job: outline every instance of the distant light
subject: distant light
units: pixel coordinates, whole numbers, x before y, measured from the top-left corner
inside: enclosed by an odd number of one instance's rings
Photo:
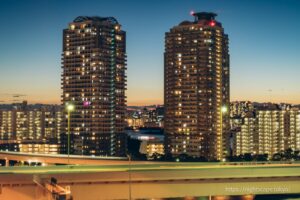
[[[195,13],[192,9],[190,12],[191,17],[192,15],[193,17]]]
[[[211,26],[215,26],[216,24],[216,22],[214,21],[210,21],[209,25]]]
[[[152,136],[138,136],[138,139],[141,140],[153,140],[156,138]]]

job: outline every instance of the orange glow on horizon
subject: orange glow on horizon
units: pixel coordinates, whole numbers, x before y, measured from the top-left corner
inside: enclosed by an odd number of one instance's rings
[[[46,104],[61,105],[61,104],[60,100],[55,99],[49,100],[45,100],[27,99],[23,99],[17,102],[0,102],[0,104],[4,104],[21,103],[23,100],[28,102],[28,104]],[[163,101],[162,99],[160,100],[136,100],[128,101],[127,106],[140,106],[159,105],[163,105]],[[282,103],[295,104],[299,104],[300,101],[295,99],[296,100],[285,101],[281,101],[279,100],[275,101],[271,101],[268,99],[259,99],[261,100],[255,99],[244,99],[238,98],[240,99],[233,98],[232,97],[231,102],[236,101],[246,101],[264,103],[269,103],[267,102],[274,103]]]
[[[230,99],[232,101],[244,101],[259,102],[263,103],[264,102],[279,103],[300,104],[300,94],[295,95],[288,94],[284,95],[280,94],[275,94],[267,96],[268,95],[260,95],[254,96],[249,92],[245,91],[238,95],[233,94]],[[9,96],[1,96],[0,100],[0,104],[4,104],[19,103],[25,100],[30,104],[54,104],[61,105],[60,96],[59,90],[54,92],[49,92],[46,96],[47,91],[40,94],[35,93],[15,99]],[[164,101],[162,95],[158,92],[154,92],[154,95],[151,90],[151,92],[132,92],[132,90],[128,96],[127,103],[128,106],[138,106],[159,105],[163,105]]]

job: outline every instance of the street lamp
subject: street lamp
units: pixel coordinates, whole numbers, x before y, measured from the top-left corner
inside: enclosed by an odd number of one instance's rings
[[[221,152],[222,152],[223,155],[223,113],[226,113],[228,110],[226,106],[224,104],[221,108],[220,113],[220,127],[221,139],[220,144],[221,142],[220,148],[222,148]],[[222,156],[221,154],[220,156]]]
[[[223,112],[221,113],[226,113],[227,111],[227,107],[226,106],[222,106],[221,111]]]
[[[129,200],[133,199],[132,198],[131,195],[132,197],[131,190],[131,155],[129,154],[127,154],[128,161],[129,163],[128,167],[128,171],[129,185],[129,189],[128,187],[129,191]]]
[[[68,165],[69,165],[70,149],[70,124],[71,112],[75,110],[75,106],[72,104],[67,104],[66,107],[66,109],[68,113],[68,151],[67,149],[68,153]]]

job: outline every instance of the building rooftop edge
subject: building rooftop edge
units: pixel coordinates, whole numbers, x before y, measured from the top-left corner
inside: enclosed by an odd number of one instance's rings
[[[202,19],[207,20],[214,20],[217,15],[216,13],[212,12],[193,12],[192,15],[195,16],[195,20],[204,20]]]
[[[77,17],[72,21],[76,23],[79,22],[90,21],[101,22],[105,22],[103,21],[109,22],[113,24],[119,24],[116,18],[112,17],[107,17],[91,16],[79,16]]]

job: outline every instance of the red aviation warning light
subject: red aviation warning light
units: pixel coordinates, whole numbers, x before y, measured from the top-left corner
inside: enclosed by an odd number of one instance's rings
[[[209,25],[213,27],[214,25],[215,27],[216,23],[215,21],[211,21],[210,20]]]

